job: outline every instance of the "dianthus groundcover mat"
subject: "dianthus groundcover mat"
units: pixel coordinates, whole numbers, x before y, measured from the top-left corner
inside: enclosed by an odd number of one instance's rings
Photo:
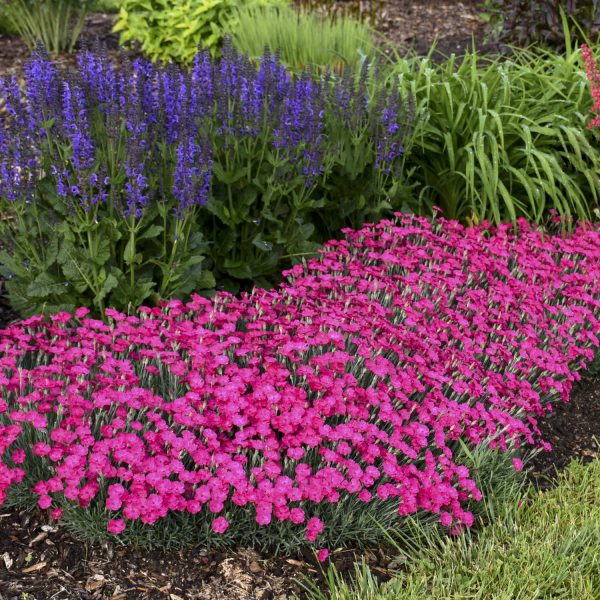
[[[66,506],[101,507],[109,533],[119,534],[138,520],[149,525],[172,513],[197,514],[217,534],[234,531],[240,515],[250,513],[258,526],[286,522],[313,542],[327,534],[323,507],[353,499],[355,507],[391,499],[399,517],[421,511],[436,514],[444,525],[460,527],[474,522],[466,504],[482,498],[468,468],[456,458],[459,439],[471,446],[485,443],[501,451],[525,442],[544,445],[535,422],[558,397],[566,400],[579,371],[592,360],[600,329],[600,229],[581,224],[568,234],[550,235],[527,224],[464,228],[456,222],[397,215],[395,220],[344,231],[344,239],[328,243],[317,257],[284,273],[284,283],[274,290],[257,289],[238,298],[222,292],[210,299],[195,296],[187,303],[175,301],[128,316],[108,309],[106,322],[88,317],[88,309],[29,319],[0,332],[0,501],[5,502],[10,486],[27,484],[41,507],[60,519]]]

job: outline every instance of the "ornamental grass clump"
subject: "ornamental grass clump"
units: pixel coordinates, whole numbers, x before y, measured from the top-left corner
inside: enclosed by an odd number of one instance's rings
[[[40,50],[27,65],[24,92],[13,77],[3,79],[0,88],[8,112],[0,117],[0,209],[5,217],[0,230],[6,242],[0,264],[14,308],[23,315],[71,310],[84,304],[101,314],[106,306],[124,309],[165,298],[186,298],[191,291],[213,288],[217,282],[235,292],[241,285],[274,283],[292,255],[313,251],[345,224],[360,224],[402,205],[402,156],[413,117],[396,86],[377,85],[378,75],[366,63],[361,73],[316,79],[307,71],[296,78],[287,73],[276,54],[265,52],[257,66],[227,44],[220,61],[200,52],[189,72],[172,65],[158,66],[143,60],[126,61],[119,68],[99,53],[81,52],[77,71],[62,75]]]
[[[287,67],[297,72],[310,66],[321,71],[329,69],[339,73],[347,69],[357,71],[364,60],[373,60],[375,53],[375,33],[365,24],[358,20],[347,17],[334,19],[303,9],[297,10],[289,6],[281,7],[267,7],[245,6],[237,12],[238,24],[230,31],[232,42],[238,50],[251,56],[259,56],[263,53],[265,46],[278,50],[282,60]]]
[[[438,66],[428,57],[397,61],[392,69],[393,79],[402,89],[413,94],[420,117],[414,143],[406,164],[419,196],[419,202],[412,205],[414,211],[424,211],[433,206],[441,207],[446,217],[468,222],[507,221],[522,217],[541,223],[547,222],[551,211],[557,211],[568,223],[573,219],[591,219],[600,205],[600,146],[594,133],[586,128],[590,106],[589,93],[580,52],[571,52],[564,56],[550,51],[516,50],[506,59],[484,57],[472,50],[458,61],[454,55]]]
[[[40,41],[54,57],[61,52],[73,52],[84,25],[86,17],[91,7],[91,2],[87,0],[2,0],[0,7],[0,16],[2,20],[6,19],[12,32],[16,31],[31,51]]]
[[[570,234],[553,236],[520,220],[517,232],[510,226],[464,228],[457,223],[397,215],[399,219],[345,232],[345,239],[329,243],[317,258],[293,268],[277,290],[257,290],[237,297],[221,292],[211,299],[195,296],[188,304],[176,300],[129,316],[107,308],[108,322],[92,319],[85,308],[47,318],[38,315],[0,332],[0,501],[35,501],[82,535],[99,539],[109,534],[156,536],[175,544],[191,538],[208,543],[222,535],[223,543],[252,543],[296,550],[306,542],[336,547],[363,544],[364,521],[385,516],[388,531],[399,525],[406,514],[428,514],[456,532],[473,523],[472,505],[482,497],[460,449],[484,446],[504,452],[525,442],[545,446],[535,421],[558,399],[566,400],[579,371],[592,360],[600,329],[600,228],[577,225]]]

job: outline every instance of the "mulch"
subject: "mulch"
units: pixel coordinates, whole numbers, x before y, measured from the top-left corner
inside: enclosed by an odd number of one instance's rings
[[[302,575],[314,581],[323,580],[320,568],[312,557],[276,558],[247,549],[226,553],[210,552],[198,547],[174,551],[140,550],[107,543],[91,546],[75,539],[58,523],[38,509],[22,512],[0,508],[0,600],[46,600],[111,598],[115,600],[182,600],[187,599],[280,600],[304,594],[296,579]],[[437,55],[460,54],[473,45],[482,52],[497,53],[498,47],[486,40],[484,23],[478,13],[477,0],[386,0],[378,29],[402,54],[411,51],[426,55],[435,39]],[[587,462],[597,456],[600,442],[600,376],[588,376],[575,386],[569,403],[560,405],[540,423],[544,438],[554,446],[552,452],[539,453],[530,464],[529,478],[536,487],[544,489],[552,485],[557,473],[576,458]],[[113,16],[95,13],[89,17],[82,36],[83,44],[90,44],[99,38],[110,53],[118,53],[118,36],[110,32]],[[13,36],[0,35],[0,73],[19,72],[30,53],[21,41]],[[390,576],[387,559],[381,554],[363,554],[359,557],[367,560],[377,574],[384,579]],[[0,328],[19,318],[11,309],[0,280]],[[353,552],[334,552],[331,559],[342,572],[351,572],[355,561]],[[73,57],[60,57],[64,65],[72,64]]]

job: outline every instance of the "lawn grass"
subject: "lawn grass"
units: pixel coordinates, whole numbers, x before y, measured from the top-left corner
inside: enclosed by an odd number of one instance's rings
[[[469,532],[455,539],[428,532],[427,541],[413,558],[408,568],[386,583],[380,584],[365,564],[357,570],[351,582],[344,581],[332,566],[327,573],[329,594],[312,590],[313,599],[352,600],[414,600],[418,599],[447,600],[469,599],[518,600],[557,599],[564,600],[597,600],[600,596],[600,460],[585,465],[575,461],[559,478],[558,485],[545,493],[529,488],[522,501],[507,502],[496,518],[478,532]]]

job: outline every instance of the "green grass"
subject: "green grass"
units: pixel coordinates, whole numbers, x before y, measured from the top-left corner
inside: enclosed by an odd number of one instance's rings
[[[373,56],[375,44],[373,31],[365,24],[350,18],[327,19],[306,10],[297,11],[291,7],[249,7],[239,10],[235,28],[231,30],[232,40],[237,50],[256,58],[262,55],[266,45],[273,51],[279,49],[282,62],[292,69],[301,70],[310,65],[319,69],[329,67],[338,72],[348,68],[357,69],[363,58]]]
[[[575,462],[561,475],[557,486],[546,492],[535,491],[530,488],[520,502],[519,495],[504,504],[490,523],[478,532],[471,532],[455,539],[430,532],[423,534],[421,546],[412,549],[416,552],[404,562],[409,566],[390,581],[380,584],[366,565],[359,566],[351,582],[344,581],[331,566],[327,573],[328,595],[312,588],[311,596],[314,600],[328,598],[335,600],[457,600],[461,599],[502,600],[598,600],[600,596],[600,459],[586,465]]]

